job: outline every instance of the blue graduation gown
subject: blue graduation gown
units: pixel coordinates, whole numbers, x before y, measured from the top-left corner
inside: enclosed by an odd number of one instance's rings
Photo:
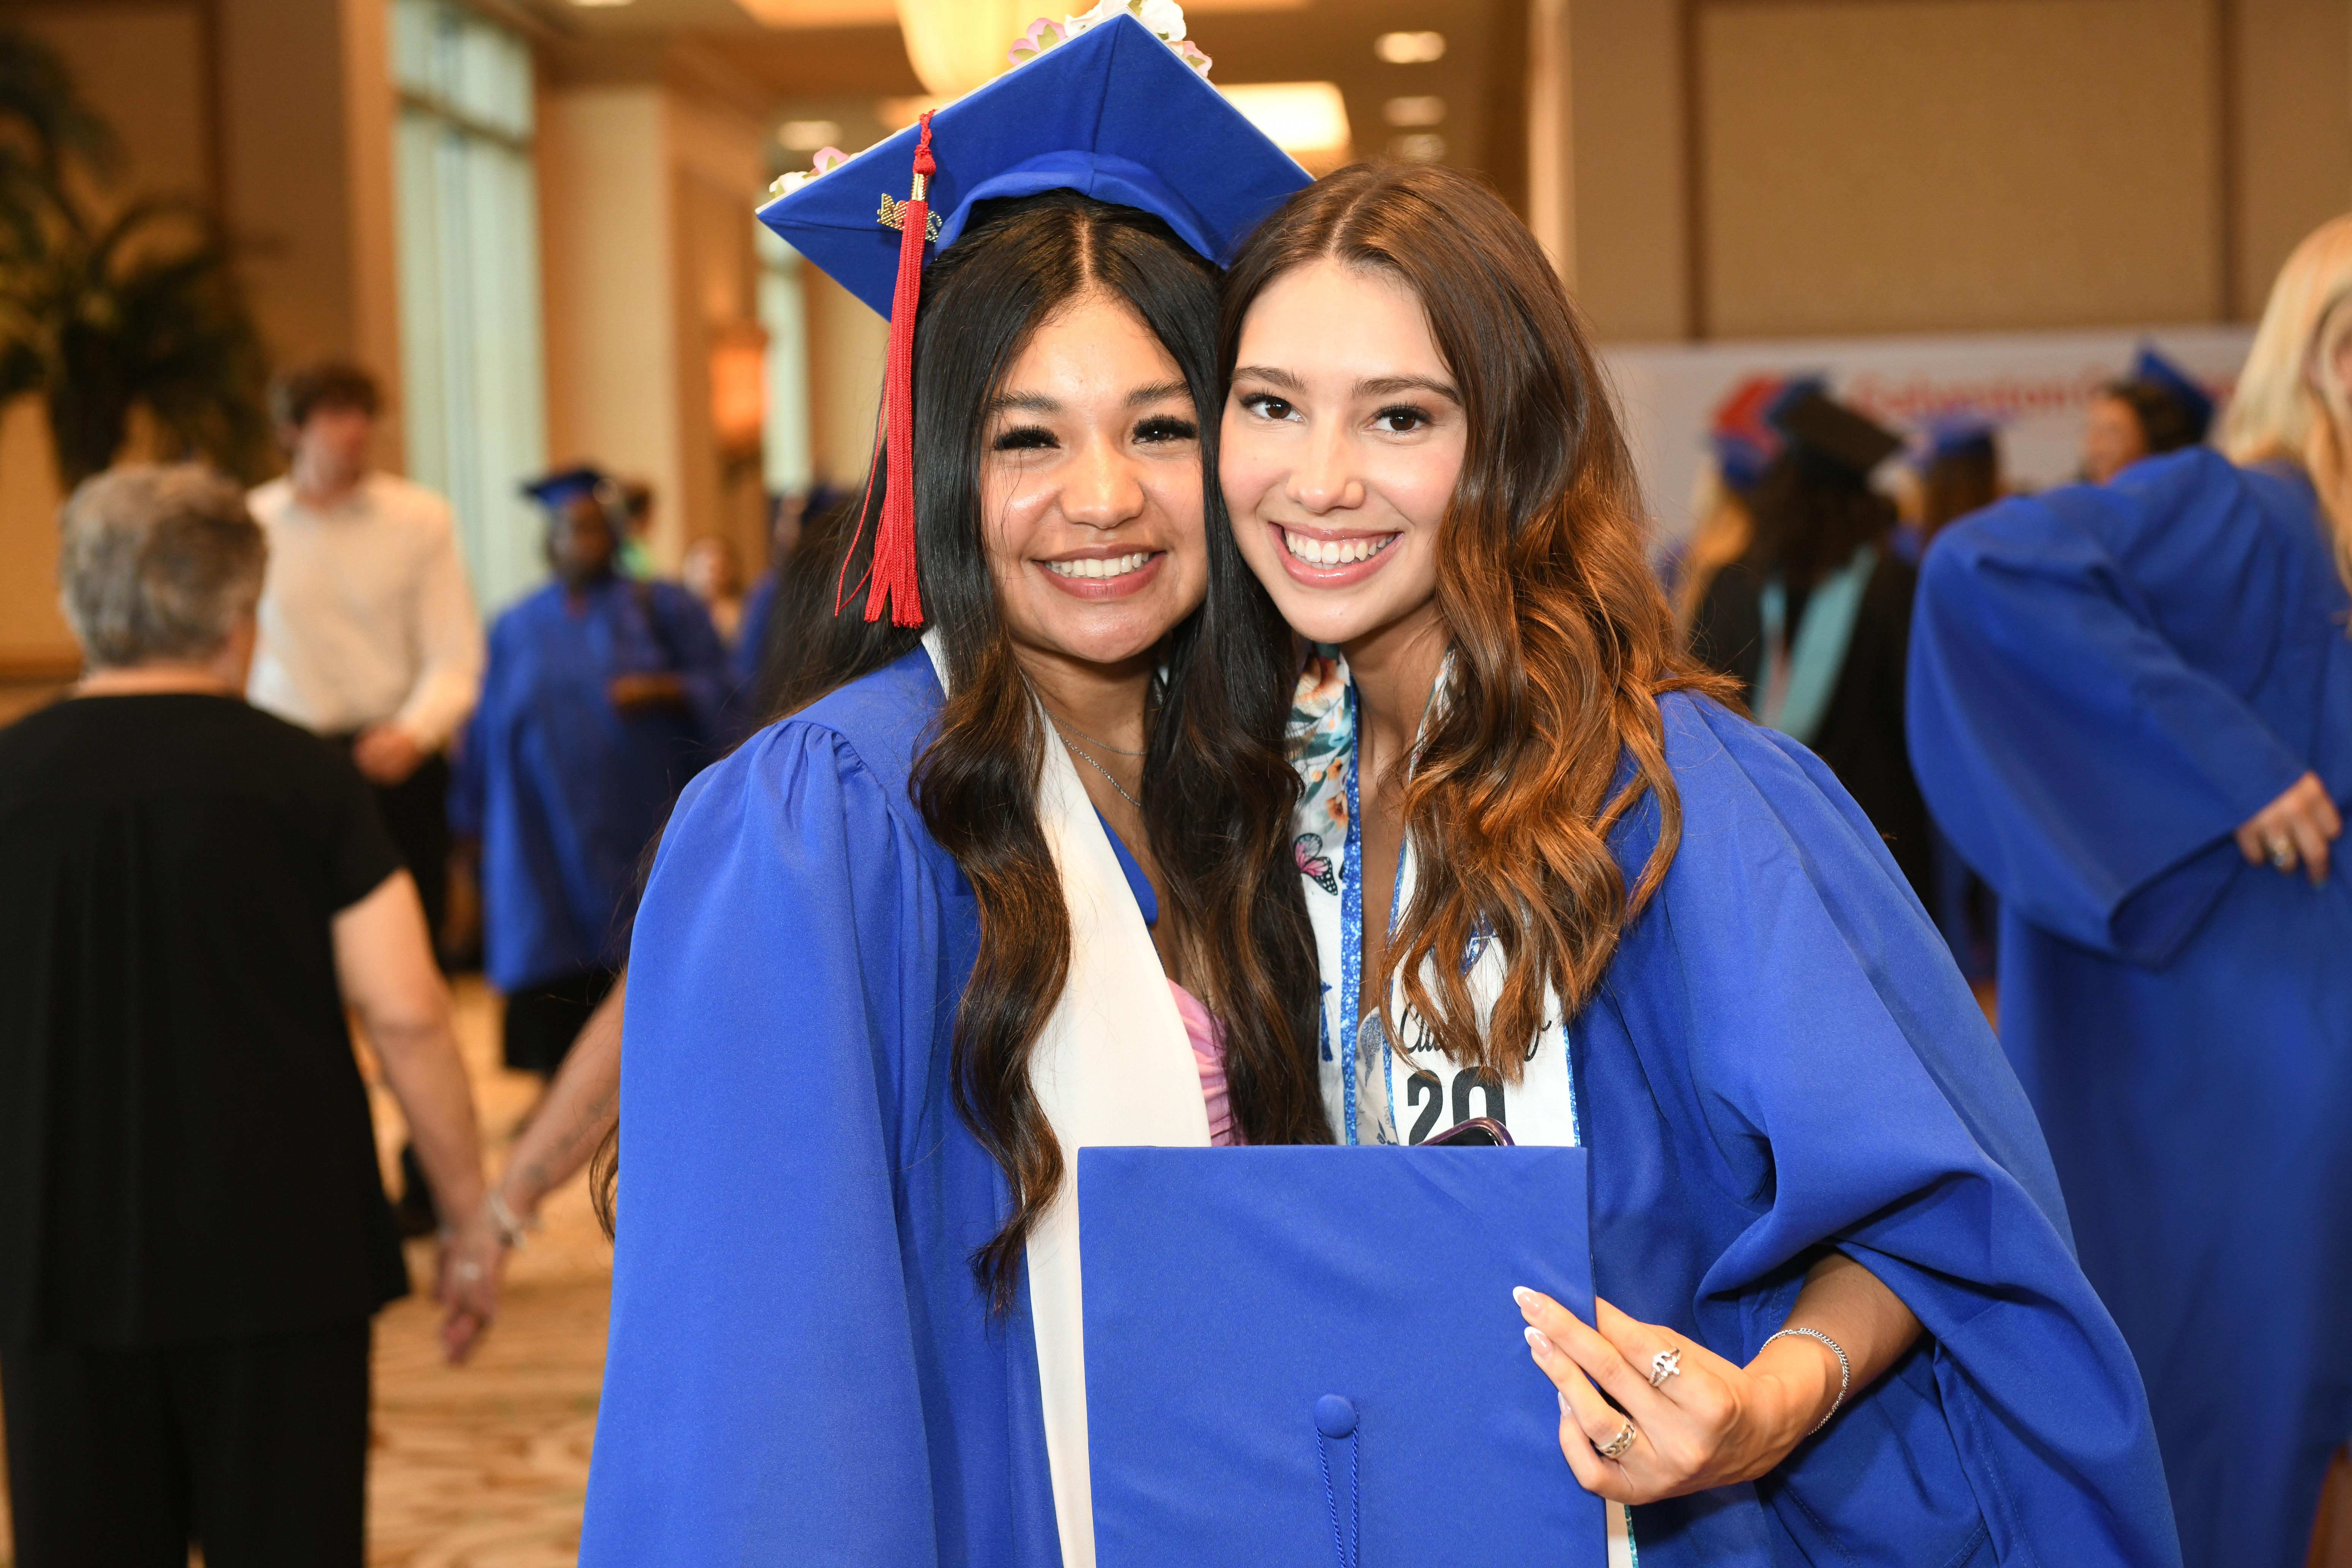
[[[723,650],[701,605],[677,585],[612,576],[586,587],[576,605],[560,583],[534,591],[501,615],[492,629],[481,700],[465,732],[449,802],[453,831],[480,838],[486,974],[509,994],[588,969],[620,965],[641,858],[680,787],[713,752],[730,685]],[[624,715],[610,701],[607,686],[618,674],[660,672],[679,675],[687,702]]]
[[[2352,885],[2340,868],[2324,889],[2242,862],[2232,831],[2312,768],[2341,805],[2352,802],[2352,611],[2301,476],[2238,468],[2197,448],[2136,465],[2105,489],[2074,487],[2000,505],[1941,534],[1927,557],[1911,662],[1910,738],[1935,812],[1961,851],[1999,892],[2001,1039],[2039,1112],[2073,1213],[2084,1267],[2115,1314],[2145,1373],[2191,1568],[2292,1568],[2305,1560],[2326,1458],[2352,1430]]]
[[[1667,752],[1685,811],[1683,838],[1657,900],[1628,928],[1601,989],[1570,1029],[1571,1063],[1591,1165],[1595,1289],[1637,1319],[1667,1325],[1743,1363],[1785,1322],[1818,1248],[1834,1245],[1865,1265],[1917,1314],[1927,1331],[1916,1348],[1764,1480],[1634,1509],[1633,1537],[1643,1568],[1779,1563],[2164,1565],[2178,1562],[2159,1461],[2139,1380],[2123,1340],[2074,1260],[2057,1181],[2028,1104],[1938,934],[1869,821],[1810,751],[1701,699],[1665,699]],[[1656,840],[1653,799],[1619,832],[1614,847],[1631,881]]]
[[[978,910],[969,884],[910,803],[908,775],[942,695],[921,648],[756,735],[689,786],[666,832],[632,947],[622,1103],[624,1164],[610,1343],[582,1546],[585,1568],[705,1568],[709,1564],[1056,1564],[1060,1559],[1028,1302],[992,1322],[967,1263],[1010,1210],[1004,1180],[953,1109],[950,1068],[954,1016],[978,947]]]

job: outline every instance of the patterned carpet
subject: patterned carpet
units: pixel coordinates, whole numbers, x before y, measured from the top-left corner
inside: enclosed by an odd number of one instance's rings
[[[583,1179],[576,1179],[545,1204],[545,1231],[514,1259],[499,1321],[470,1364],[455,1370],[443,1364],[436,1334],[437,1309],[421,1295],[394,1304],[377,1320],[370,1489],[369,1568],[551,1568],[574,1563],[604,1357],[612,1252],[596,1227]],[[457,989],[459,1029],[489,1146],[488,1170],[501,1169],[513,1129],[537,1095],[537,1079],[499,1068],[496,1004],[477,981],[464,981]],[[388,1159],[403,1137],[399,1112],[380,1088],[375,1093],[379,1141]],[[422,1288],[430,1280],[431,1247],[420,1242],[410,1248],[411,1275]],[[0,1568],[12,1563],[5,1498],[0,1498]]]

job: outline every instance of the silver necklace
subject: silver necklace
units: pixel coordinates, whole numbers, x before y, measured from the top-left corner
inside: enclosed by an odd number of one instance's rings
[[[1130,757],[1141,757],[1147,754],[1144,751],[1130,751],[1110,745],[1083,731],[1077,731],[1048,709],[1048,714],[1058,730],[1068,735],[1073,735],[1110,753]]]
[[[1066,749],[1085,761],[1105,778],[1114,790],[1140,814],[1143,810],[1139,802],[1121,786],[1116,777],[1098,761],[1071,740],[1069,732],[1061,732]],[[1059,721],[1055,721],[1056,732],[1062,731]],[[1121,754],[1137,755],[1141,753],[1127,752]]]

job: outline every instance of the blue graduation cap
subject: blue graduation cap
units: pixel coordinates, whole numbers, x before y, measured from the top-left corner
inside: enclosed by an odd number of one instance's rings
[[[1920,427],[1913,461],[1923,468],[1941,460],[1992,451],[2000,422],[1973,409],[1954,409],[1934,416]]]
[[[1222,266],[1259,220],[1310,180],[1307,173],[1133,16],[1121,16],[1068,39],[933,112],[928,119],[931,171],[925,197],[940,249],[953,244],[968,225],[976,203],[1062,188],[1157,214],[1200,255]],[[882,315],[893,313],[903,229],[889,220],[901,206],[923,128],[907,128],[762,206],[760,220]]]
[[[761,221],[830,276],[892,321],[884,391],[886,432],[912,426],[911,351],[927,239],[950,247],[964,231],[978,203],[1063,189],[1156,214],[1192,249],[1221,266],[1260,219],[1310,177],[1133,15],[1121,15],[1053,47],[872,147],[785,192],[759,211]],[[887,441],[887,468],[866,614],[873,621],[887,604],[896,625],[922,622],[915,567],[911,441]]]
[[[520,492],[551,511],[562,509],[577,497],[591,496],[610,509],[618,495],[609,476],[593,466],[582,465],[558,470],[536,479],[524,481],[520,487]]]
[[[1192,1568],[1199,1563],[1543,1563],[1558,1568],[1603,1568],[1607,1552],[1604,1503],[1577,1483],[1559,1450],[1558,1394],[1528,1355],[1511,1288],[1529,1284],[1591,1321],[1586,1151],[1576,1148],[1288,1147],[1228,1149],[1084,1148],[1076,1155],[1088,1431],[1097,1560],[1101,1568]]]
[[[2172,400],[2186,416],[2196,442],[2204,441],[2215,412],[2215,402],[2190,373],[2150,346],[2143,344],[2132,365],[2131,378],[2150,385]]]

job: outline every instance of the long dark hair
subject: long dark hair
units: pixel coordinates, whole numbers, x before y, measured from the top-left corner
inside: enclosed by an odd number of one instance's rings
[[[1388,953],[1391,973],[1402,969],[1407,1002],[1449,1056],[1515,1082],[1543,1019],[1547,984],[1572,1013],[1591,995],[1613,954],[1623,925],[1657,889],[1679,841],[1681,805],[1665,758],[1659,694],[1675,689],[1728,689],[1678,653],[1668,607],[1644,557],[1644,516],[1628,449],[1584,330],[1542,249],[1496,194],[1471,177],[1438,166],[1361,165],[1343,169],[1289,200],[1248,241],[1228,274],[1220,362],[1230,376],[1246,314],[1263,289],[1290,269],[1328,260],[1397,277],[1415,292],[1465,405],[1469,447],[1437,538],[1435,597],[1454,656],[1447,704],[1435,715],[1403,786],[1403,818],[1418,858],[1415,889]],[[1501,942],[1508,963],[1489,1030],[1481,1034],[1459,956],[1481,931]],[[1658,845],[1629,893],[1608,837],[1647,794],[1662,816]]]
[[[1846,564],[1862,544],[1884,541],[1897,521],[1895,504],[1870,487],[1866,477],[1799,447],[1782,456],[1749,500],[1756,529],[1744,563],[1755,574],[1779,571],[1791,591],[1807,591],[1822,577]]]
[[[982,919],[979,953],[957,1017],[952,1060],[958,1112],[1007,1176],[1013,1205],[1002,1228],[973,1254],[973,1270],[996,1311],[1013,1301],[1025,1240],[1061,1185],[1065,1159],[1029,1079],[1030,1054],[1064,987],[1072,941],[1062,882],[1036,812],[1045,735],[996,603],[983,547],[981,476],[986,430],[979,416],[1037,329],[1060,308],[1093,289],[1133,310],[1181,369],[1201,423],[1209,574],[1205,604],[1171,633],[1150,699],[1141,808],[1164,881],[1180,974],[1225,1022],[1229,1088],[1238,1130],[1250,1143],[1328,1142],[1315,1061],[1318,975],[1288,835],[1298,786],[1280,742],[1295,679],[1288,630],[1234,547],[1215,483],[1217,274],[1155,216],[1060,190],[992,205],[928,270],[915,346],[916,513],[922,605],[944,638],[951,692],[914,771],[913,790],[928,826],[973,884]],[[862,620],[859,593],[803,656],[778,699],[786,712],[906,653],[920,632]],[[879,463],[846,580],[867,568],[881,501]]]

